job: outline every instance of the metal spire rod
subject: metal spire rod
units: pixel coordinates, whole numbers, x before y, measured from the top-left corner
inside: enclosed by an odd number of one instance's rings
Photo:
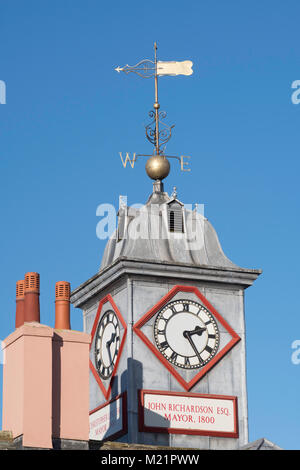
[[[159,111],[160,107],[158,100],[158,77],[160,74],[157,66],[162,63],[157,61],[157,44],[155,41],[154,46],[154,63],[153,72],[155,91],[155,101],[153,106],[154,110],[149,112],[149,116],[154,119],[151,123],[145,126],[146,136],[150,143],[154,144],[155,150],[155,155],[160,155],[164,156],[164,146],[162,149],[161,146],[166,144],[172,136],[172,129],[175,125],[168,126],[160,120],[166,118],[166,112],[162,111]],[[164,126],[162,130],[160,130],[160,123]]]
[[[155,113],[155,118],[156,136],[155,141],[156,155],[159,155],[159,115],[158,111],[160,107],[160,105],[158,102],[158,86],[157,65],[157,45],[155,41],[154,46],[155,63],[154,61],[155,67],[155,77],[154,75],[155,81],[155,101],[154,105]]]

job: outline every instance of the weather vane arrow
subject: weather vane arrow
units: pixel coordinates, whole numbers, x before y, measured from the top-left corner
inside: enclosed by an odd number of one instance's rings
[[[119,66],[114,69],[119,73],[123,72],[126,74],[134,73],[144,78],[154,78],[155,90],[155,101],[153,107],[154,109],[149,112],[149,117],[153,120],[145,128],[146,132],[146,136],[149,142],[154,145],[154,151],[152,155],[139,154],[135,155],[131,161],[127,152],[125,163],[120,152],[120,155],[124,168],[128,160],[132,168],[138,156],[143,156],[150,157],[146,164],[146,170],[149,177],[155,180],[162,180],[169,174],[170,166],[168,158],[176,158],[181,162],[181,171],[191,171],[183,167],[189,164],[182,159],[191,157],[182,157],[165,155],[165,148],[172,135],[172,129],[175,125],[169,126],[163,122],[166,116],[166,111],[160,111],[160,105],[158,101],[158,77],[165,76],[174,76],[183,75],[190,76],[193,72],[193,62],[189,60],[181,61],[157,61],[157,44],[154,42],[154,61],[147,59],[142,60],[135,65],[131,66],[127,64],[122,67]]]
[[[185,75],[187,76],[193,73],[192,67],[193,63],[189,60],[181,61],[167,61],[165,62],[161,61],[157,61],[156,66],[154,62],[148,59],[145,59],[133,66],[128,65],[128,64],[123,67],[118,66],[114,69],[118,72],[124,72],[127,74],[131,73],[135,73],[145,78],[151,78],[156,76],[154,75],[161,76],[167,75],[170,76]]]

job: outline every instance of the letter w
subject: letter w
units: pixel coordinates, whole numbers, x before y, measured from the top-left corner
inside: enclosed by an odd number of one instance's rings
[[[130,160],[129,154],[130,153],[126,152],[126,157],[124,162],[122,155],[122,154],[123,153],[119,152],[123,166],[125,169],[128,161],[129,161],[129,163],[133,169],[134,167],[134,166],[136,159],[136,155],[137,154],[133,153],[133,158],[134,159]]]

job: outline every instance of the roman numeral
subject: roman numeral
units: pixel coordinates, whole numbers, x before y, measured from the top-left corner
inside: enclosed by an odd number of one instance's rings
[[[207,346],[206,345],[205,350],[210,353],[211,353],[213,349],[211,347]]]
[[[100,358],[97,363],[98,370],[100,370],[101,364],[102,364],[102,360]]]
[[[214,334],[210,334],[209,333],[208,338],[215,339],[216,337],[216,335]]]
[[[158,329],[157,334],[161,335],[165,335],[165,331],[167,330],[163,329],[165,330],[159,330]]]
[[[183,311],[189,311],[189,304],[188,303],[184,303],[183,306]]]
[[[178,354],[177,353],[173,351],[172,355],[171,355],[170,359],[176,361]]]
[[[190,366],[190,362],[188,357],[185,357],[185,366]]]
[[[168,346],[168,342],[166,341],[165,341],[161,343],[160,344],[161,349],[165,350]]]

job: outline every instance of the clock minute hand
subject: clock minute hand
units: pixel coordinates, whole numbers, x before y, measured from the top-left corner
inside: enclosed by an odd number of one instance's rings
[[[195,334],[195,330],[189,331],[185,330],[183,333],[183,335],[189,342],[191,346],[198,358],[200,364],[203,364],[203,359],[201,357],[199,352],[190,336],[191,336],[191,333]],[[202,334],[202,333],[203,332],[199,333]]]

